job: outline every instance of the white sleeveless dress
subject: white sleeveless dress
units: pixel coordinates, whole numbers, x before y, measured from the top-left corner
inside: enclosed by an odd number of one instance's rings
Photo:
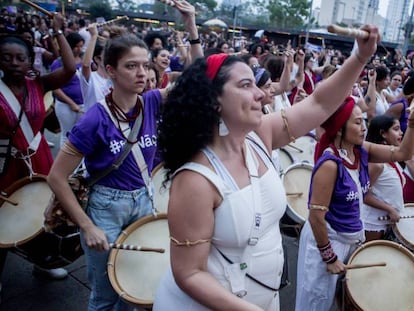
[[[239,190],[230,174],[212,150],[207,148],[203,151],[208,157],[216,172],[205,166],[195,163],[186,163],[180,170],[188,169],[199,173],[213,183],[223,198],[221,205],[215,209],[215,223],[211,249],[208,261],[208,271],[222,284],[224,289],[234,292],[243,289],[248,293],[242,298],[267,310],[279,310],[279,293],[271,290],[244,276],[244,284],[233,282],[233,291],[229,276],[230,263],[219,253],[218,249],[235,264],[246,263],[247,267],[244,271],[256,279],[272,288],[279,288],[284,262],[281,234],[279,228],[279,220],[283,216],[286,206],[286,198],[282,183],[270,160],[257,144],[246,139],[246,162],[251,178],[251,184]],[[153,310],[208,310],[181,290],[176,284],[170,267],[164,276],[156,293]],[[258,165],[257,154],[262,158],[268,169],[262,177],[256,178]],[[194,208],[198,207],[195,201]]]

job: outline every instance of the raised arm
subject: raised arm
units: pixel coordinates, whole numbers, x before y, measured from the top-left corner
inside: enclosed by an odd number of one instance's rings
[[[376,102],[376,78],[377,74],[375,69],[370,69],[368,73],[368,80],[369,82],[367,90],[365,97],[365,102],[367,103],[368,107],[367,113],[367,117],[369,121],[375,116]]]
[[[294,52],[295,51],[291,50],[290,51],[287,50],[283,53],[284,67],[280,78],[280,82],[273,82],[272,85],[274,88],[276,96],[277,95],[281,94],[284,92],[289,90],[290,81],[290,77],[293,67]]]
[[[93,23],[89,25],[88,29],[90,33],[91,37],[84,56],[82,64],[82,68],[81,72],[86,81],[90,81],[89,80],[91,73],[91,64],[93,60],[93,56],[95,47],[98,37],[98,33],[97,24]]]
[[[69,45],[61,29],[63,25],[64,20],[61,14],[56,13],[53,18],[53,27],[54,35],[59,46],[62,59],[63,67],[56,70],[46,75],[40,77],[44,87],[45,92],[59,88],[67,83],[72,77],[76,71],[76,66],[75,61],[72,50]]]
[[[200,40],[195,18],[195,9],[193,5],[184,0],[180,1],[176,0],[172,0],[175,4],[175,6],[181,14],[184,25],[186,29],[189,33],[189,41],[191,45],[190,52],[191,61],[194,62],[198,58],[203,57],[203,52]]]
[[[343,103],[345,98],[349,95],[353,85],[368,60],[377,48],[378,30],[375,26],[366,25],[362,28],[369,33],[368,39],[358,39],[359,50],[346,60],[343,66],[316,89],[313,93],[298,104],[284,111],[263,116],[263,121],[257,131],[267,145],[270,150],[275,149],[288,143],[298,137],[302,136],[322,123]]]

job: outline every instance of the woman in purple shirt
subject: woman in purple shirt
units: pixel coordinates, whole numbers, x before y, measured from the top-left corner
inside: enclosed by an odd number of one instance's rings
[[[132,152],[130,152],[120,166],[96,182],[91,188],[86,212],[81,208],[68,183],[68,177],[84,158],[86,169],[91,176],[96,176],[116,161],[122,153],[127,140],[131,141],[141,149],[149,175],[153,169],[157,146],[156,135],[156,119],[166,90],[156,90],[145,92],[142,98],[138,95],[143,92],[146,82],[149,65],[148,50],[144,42],[131,33],[111,39],[107,44],[104,56],[104,62],[106,70],[113,83],[113,89],[104,100],[92,106],[69,132],[68,139],[62,147],[48,177],[48,182],[65,210],[76,224],[80,227],[82,246],[85,253],[88,276],[91,287],[91,293],[88,310],[132,310],[132,306],[127,305],[112,288],[107,273],[107,265],[109,254],[109,243],[113,243],[126,227],[138,219],[151,213],[153,206],[140,170]],[[195,8],[186,1],[175,1],[175,6],[180,12],[191,38],[198,38],[198,33],[195,21]],[[120,123],[132,129],[134,122],[140,122],[139,134],[132,139],[120,129]],[[192,50],[195,59],[201,50],[198,46]],[[142,121],[138,118],[142,114]]]
[[[345,272],[345,264],[357,246],[365,241],[364,230],[360,217],[360,212],[363,202],[363,198],[370,186],[368,171],[368,162],[392,162],[410,159],[414,151],[414,146],[411,142],[414,138],[414,115],[410,116],[408,129],[400,146],[393,146],[364,142],[365,127],[361,109],[355,103],[352,97],[348,97],[340,108],[326,121],[322,125],[325,131],[315,150],[315,165],[312,176],[309,199],[309,218],[302,229],[299,248],[297,279],[296,310],[300,311],[307,310],[329,311],[333,303],[337,281],[340,274]]]

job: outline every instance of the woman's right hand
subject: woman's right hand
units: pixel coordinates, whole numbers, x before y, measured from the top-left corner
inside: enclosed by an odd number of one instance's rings
[[[400,216],[399,212],[395,209],[391,207],[391,209],[389,213],[388,214],[389,218],[390,216],[390,221],[393,223],[399,222],[400,218]]]
[[[53,27],[54,31],[62,30],[62,28],[64,24],[64,17],[59,13],[55,13],[53,16]]]
[[[108,251],[109,249],[109,245],[106,236],[105,232],[96,226],[92,224],[85,228],[82,228],[83,233],[86,244],[88,247],[99,251]]]
[[[358,46],[358,50],[357,52],[360,58],[367,60],[376,52],[377,48],[377,42],[380,41],[380,35],[377,27],[373,25],[364,25],[361,29],[366,31],[370,34],[369,35],[368,39],[362,39],[358,38],[357,40]]]
[[[99,36],[98,35],[97,23],[93,23],[89,25],[88,28],[89,34],[90,32],[91,37],[95,36]]]
[[[69,106],[72,111],[76,112],[80,112],[81,110],[80,106],[75,103],[70,103]]]
[[[338,258],[334,263],[328,264],[327,265],[327,272],[331,274],[340,274],[345,272],[346,270],[345,264],[340,260]]]

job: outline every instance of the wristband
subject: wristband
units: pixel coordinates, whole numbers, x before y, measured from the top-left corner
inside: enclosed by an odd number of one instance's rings
[[[320,247],[318,246],[319,251],[323,261],[328,264],[334,263],[337,259],[338,258],[333,249],[330,242],[324,246]]]
[[[189,40],[190,45],[201,44],[201,41],[199,37],[196,39]]]
[[[53,32],[53,36],[58,37],[56,36],[63,35],[63,31],[62,30],[58,30]]]

